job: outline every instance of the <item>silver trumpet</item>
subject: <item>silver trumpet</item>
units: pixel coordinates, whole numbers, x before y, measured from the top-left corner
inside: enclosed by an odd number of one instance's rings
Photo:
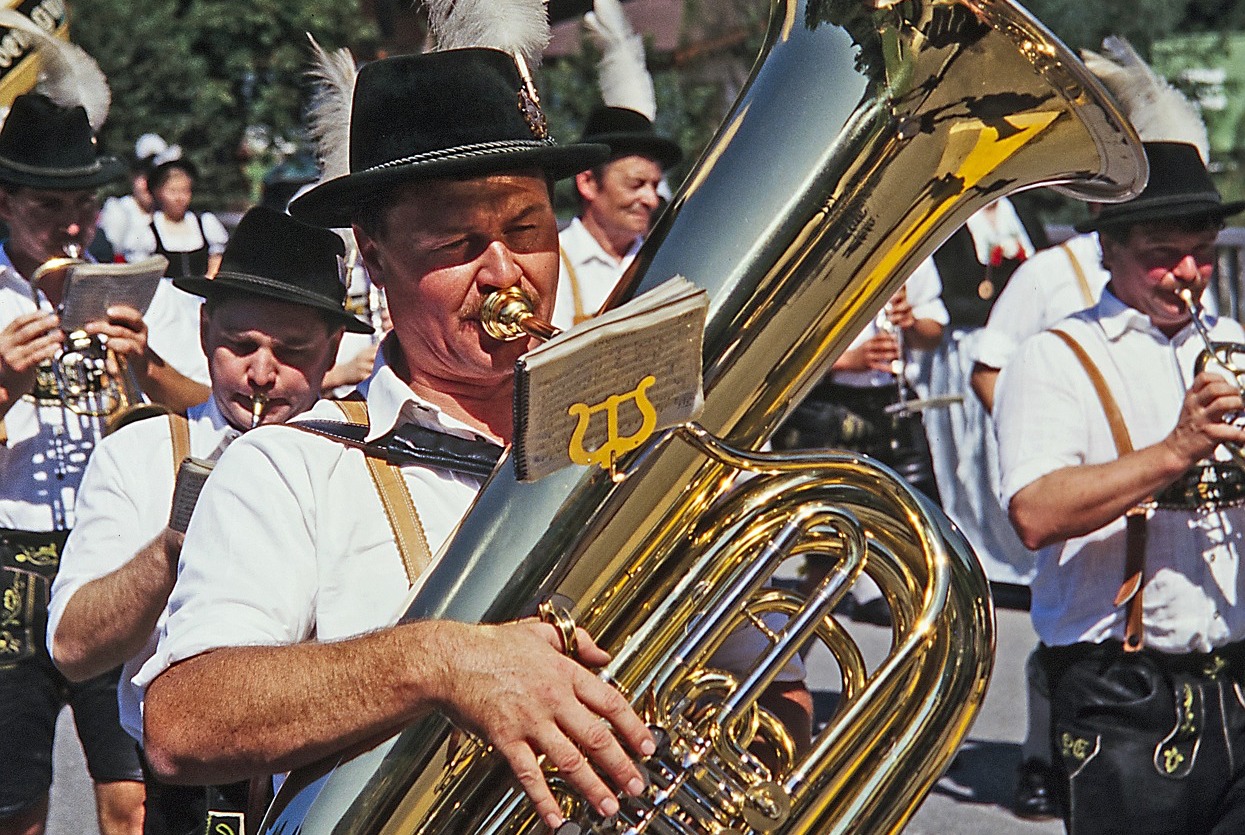
[[[1233,342],[1218,342],[1213,340],[1203,317],[1204,309],[1200,303],[1195,300],[1190,289],[1184,288],[1178,293],[1191,314],[1191,321],[1204,346],[1194,365],[1194,374],[1200,374],[1213,364],[1234,382],[1243,398],[1245,398],[1245,370],[1235,363],[1232,356],[1245,356],[1245,344]],[[1239,444],[1223,443],[1224,447],[1238,466],[1245,468],[1245,452]]]

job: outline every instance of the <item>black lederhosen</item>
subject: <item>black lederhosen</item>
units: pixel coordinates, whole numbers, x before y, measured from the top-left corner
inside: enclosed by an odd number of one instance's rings
[[[146,797],[143,835],[201,835],[205,832],[215,835],[244,835],[242,825],[248,806],[250,782],[246,781],[218,786],[202,786],[174,785],[161,782],[151,773],[143,759]]]
[[[209,245],[204,231],[201,217],[196,213],[194,215],[203,244],[197,249],[189,251],[171,251],[166,249],[153,220],[150,227],[156,242],[155,254],[166,256],[169,262],[165,275],[172,278],[187,277],[200,277],[206,275],[209,259]]]
[[[50,587],[59,566],[59,557],[68,532],[25,532],[0,529],[0,734],[4,752],[0,759],[0,819],[12,816],[40,801],[51,786],[53,745],[57,718],[63,706],[70,704],[90,774],[96,783],[143,779],[133,742],[120,725],[116,691],[120,668],[80,683],[69,683],[55,667],[46,650],[47,609]]]
[[[825,380],[818,384],[773,436],[772,447],[777,450],[812,449],[844,449],[868,455],[897,471],[908,483],[941,506],[940,497],[934,474],[931,453],[920,414],[887,414],[886,409],[899,401],[899,392],[896,386],[858,387],[841,385]]]
[[[1119,642],[1039,648],[1039,659],[1050,677],[1052,701],[1052,740],[1056,763],[1066,778],[1060,786],[1070,835],[1196,835],[1201,832],[1222,835],[1245,832],[1245,700],[1245,643],[1236,643],[1211,653],[1168,654],[1149,650],[1128,653]]]

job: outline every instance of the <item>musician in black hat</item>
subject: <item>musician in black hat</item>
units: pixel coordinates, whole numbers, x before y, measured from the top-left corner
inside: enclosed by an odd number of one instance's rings
[[[1098,303],[1028,340],[1000,375],[994,413],[998,432],[1003,502],[1022,541],[1038,551],[1030,614],[1042,644],[1037,653],[1051,687],[1052,735],[1067,825],[1071,832],[1203,833],[1245,831],[1245,705],[1239,696],[1245,676],[1245,572],[1241,571],[1245,479],[1220,444],[1245,444],[1245,430],[1227,420],[1244,408],[1238,385],[1210,367],[1198,374],[1195,363],[1205,347],[1201,327],[1214,339],[1241,343],[1245,335],[1238,323],[1205,315],[1199,303],[1214,270],[1216,237],[1226,217],[1245,208],[1245,202],[1223,203],[1194,144],[1146,141],[1151,180],[1138,198],[1106,207],[1078,231],[1097,230],[1110,280]]]
[[[370,62],[357,73],[350,123],[350,173],[323,182],[290,203],[294,217],[331,228],[351,225],[369,275],[387,294],[394,326],[353,406],[322,401],[309,416],[339,420],[348,407],[367,424],[365,441],[401,451],[398,483],[383,494],[411,504],[416,514],[388,517],[362,448],[308,431],[262,426],[231,445],[208,480],[187,533],[166,629],[136,682],[145,687],[145,748],[156,771],[180,781],[223,781],[293,769],[339,749],[379,742],[430,710],[439,709],[502,753],[546,821],[557,826],[563,816],[536,763],[541,754],[557,764],[562,777],[604,815],[618,811],[616,792],[639,793],[644,782],[630,755],[652,753],[655,741],[621,695],[583,666],[604,664],[606,656],[583,630],[575,631],[578,649],[552,624],[530,620],[486,626],[431,620],[391,626],[413,580],[458,524],[512,432],[513,365],[531,343],[496,341],[482,329],[478,311],[484,295],[516,284],[533,295],[539,316],[549,317],[556,289],[557,237],[549,184],[601,161],[608,151],[599,145],[557,146],[549,136],[534,91],[511,53],[489,48],[459,48]],[[431,463],[417,453],[428,436],[460,450],[459,463]],[[544,35],[538,34],[520,54],[538,54]]]
[[[140,699],[130,680],[152,653],[176,573],[183,534],[169,526],[175,471],[186,455],[211,463],[253,423],[278,424],[308,409],[318,398],[323,374],[332,363],[342,331],[367,332],[371,327],[344,311],[345,289],[341,279],[345,245],[335,232],[306,226],[279,212],[257,206],[243,217],[225,251],[218,276],[178,279],[180,288],[206,297],[200,333],[210,366],[213,396],[183,417],[175,415],[133,423],[103,439],[89,462],[77,504],[77,523],[67,542],[49,607],[48,651],[66,677],[76,682],[125,664],[118,693],[123,727],[141,740]],[[245,812],[245,787],[211,789],[166,786],[148,778],[145,833],[202,833],[208,812]]]
[[[608,159],[576,175],[574,182],[580,211],[559,236],[560,260],[559,292],[552,323],[563,329],[597,314],[646,236],[660,207],[664,173],[682,160],[680,145],[654,131],[656,104],[652,80],[646,68],[642,40],[631,29],[618,0],[595,0],[593,9],[584,16],[585,25],[601,52],[599,83],[604,102],[589,114],[580,142],[608,144],[611,152]]]

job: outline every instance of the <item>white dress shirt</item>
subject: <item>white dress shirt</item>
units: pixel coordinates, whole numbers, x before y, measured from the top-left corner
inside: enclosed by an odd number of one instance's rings
[[[87,466],[77,498],[76,524],[67,541],[52,589],[48,615],[47,644],[51,654],[58,624],[73,594],[87,583],[119,569],[168,525],[176,474],[168,418],[159,415],[130,424],[101,440]],[[214,398],[189,410],[190,456],[210,461],[241,433],[227,423]],[[141,736],[139,694],[129,681],[155,650],[158,631],[154,631],[141,652],[125,664],[118,691],[122,727],[137,739]],[[166,616],[162,615],[156,628],[160,628]]]
[[[1240,560],[1245,507],[1204,512],[1156,509],[1148,522],[1143,620],[1147,647],[1168,652],[1205,651],[1245,637]],[[1042,333],[1025,342],[1000,374],[995,411],[1001,471],[1001,498],[1005,507],[1020,489],[1061,468],[1110,462],[1118,458],[1102,405],[1087,375],[1070,349],[1053,334]],[[1202,344],[1191,324],[1169,340],[1142,315],[1105,290],[1098,305],[1058,323],[1084,347],[1105,379],[1120,408],[1135,450],[1156,444],[1174,428]],[[1037,553],[1037,575],[1032,584],[1032,620],[1040,639],[1050,646],[1124,639],[1125,608],[1112,604],[1124,577],[1125,525],[1122,517],[1092,533],[1043,548]],[[1214,338],[1240,342],[1244,335],[1238,323],[1221,319],[1213,323]]]
[[[331,641],[355,636],[396,623],[408,596],[409,580],[361,450],[289,427],[259,427],[232,444],[205,485],[187,533],[176,582],[156,652],[132,680],[140,693],[168,666],[209,650],[225,646],[289,645],[312,639]],[[387,364],[382,347],[373,376],[358,387],[368,405],[371,441],[408,422],[448,434],[485,441],[476,431],[415,395]],[[401,471],[435,558],[473,502],[484,480],[422,465],[406,465]],[[764,639],[755,634],[733,641],[730,652],[747,657],[739,668],[748,669]],[[323,400],[307,416],[342,421],[340,408]],[[780,676],[783,681],[803,677],[803,668],[796,658]]]
[[[166,621],[156,652],[134,679],[141,691],[169,665],[221,646],[292,645],[312,638],[327,641],[351,637],[395,623],[409,590],[409,580],[361,451],[329,439],[284,426],[263,426],[247,433],[227,450],[204,487],[188,530]],[[408,465],[401,470],[434,555],[441,549],[473,501],[484,480],[424,466]],[[389,367],[381,351],[373,376],[359,387],[367,400],[372,440],[407,422],[462,437],[480,438],[475,431],[415,395]],[[324,400],[307,413],[311,417],[343,421],[339,407]]]
[[[942,285],[938,271],[932,259],[925,259],[905,282],[908,302],[916,319],[927,319],[935,321],[944,326],[951,320],[942,298]],[[830,378],[834,383],[861,388],[870,388],[895,385],[895,377],[889,373],[871,369],[866,371],[836,370],[831,372]],[[883,309],[854,339],[848,350],[859,347],[879,333],[879,322],[887,315]],[[910,363],[906,363],[905,368],[912,377],[917,369]],[[913,383],[914,378],[907,381]]]
[[[559,235],[560,254],[559,265],[559,280],[552,324],[563,330],[574,325],[575,307],[571,273],[567,266],[568,261],[573,269],[575,284],[578,288],[583,312],[589,316],[597,314],[631,262],[643,241],[643,237],[638,236],[620,262],[615,260],[600,244],[577,216]]]

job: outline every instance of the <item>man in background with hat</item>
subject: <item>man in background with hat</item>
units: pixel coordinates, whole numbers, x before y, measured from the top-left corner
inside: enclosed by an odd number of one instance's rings
[[[478,319],[482,298],[497,290],[519,285],[536,299],[536,315],[550,316],[557,282],[557,236],[549,185],[601,161],[607,149],[594,145],[558,146],[548,137],[533,87],[522,77],[514,53],[492,48],[454,48],[453,14],[431,9],[434,36],[443,51],[371,61],[357,73],[350,122],[350,173],[322,183],[291,202],[294,217],[329,228],[351,225],[370,277],[385,290],[393,322],[371,377],[359,387],[363,442],[349,443],[288,427],[260,427],[231,445],[208,480],[185,539],[181,565],[157,651],[135,680],[145,689],[144,748],[157,773],[180,782],[223,782],[300,767],[333,752],[376,744],[434,709],[493,745],[509,764],[544,820],[556,828],[563,817],[537,762],[544,754],[601,815],[618,811],[617,793],[639,794],[645,782],[630,756],[654,752],[655,741],[619,692],[590,671],[608,658],[582,629],[565,641],[554,625],[533,620],[484,625],[430,620],[391,625],[424,564],[440,549],[471,504],[512,432],[513,366],[531,341],[500,342],[487,335]],[[409,501],[418,521],[401,544],[371,476],[365,448],[392,451],[400,478],[385,494]],[[548,35],[543,6],[537,2],[527,17],[543,24],[524,44],[505,43],[532,62]],[[419,453],[430,441],[460,450],[463,466],[431,462]],[[323,400],[309,416],[340,421],[343,407]]]
[[[580,142],[609,145],[610,158],[576,175],[574,181],[580,212],[559,235],[560,261],[559,290],[551,324],[564,329],[597,314],[647,236],[659,206],[664,172],[680,162],[683,153],[676,142],[656,134],[653,125],[657,105],[652,80],[647,70],[642,39],[632,31],[618,0],[598,0],[584,18],[590,35],[601,50],[599,84],[605,104],[590,112]]]
[[[1245,831],[1245,708],[1239,695],[1245,678],[1245,574],[1241,570],[1245,482],[1219,445],[1245,443],[1245,430],[1226,421],[1244,408],[1238,387],[1211,368],[1195,374],[1195,363],[1204,346],[1192,318],[1213,272],[1216,238],[1225,218],[1245,205],[1222,203],[1195,145],[1176,142],[1145,142],[1151,179],[1139,198],[1107,207],[1077,231],[1097,230],[1110,279],[1098,303],[1026,341],[1000,374],[994,412],[999,440],[1002,500],[1024,545],[1038,550],[1031,614],[1041,644],[1038,654],[1051,686],[1053,742],[1069,832],[1197,833]],[[1240,342],[1245,336],[1237,322],[1204,317],[1213,339]]]
[[[0,716],[0,734],[6,741],[5,767],[0,775],[0,832],[38,833],[43,829],[52,774],[51,753],[57,715],[65,702],[71,705],[96,789],[101,830],[106,834],[139,831],[142,808],[141,774],[133,745],[118,723],[115,693],[117,670],[75,685],[64,681],[46,654],[44,633],[48,590],[57,569],[59,552],[73,523],[73,503],[86,461],[103,430],[103,417],[77,414],[65,405],[50,373],[37,370],[59,353],[64,337],[52,308],[62,301],[65,271],[49,271],[34,289],[29,280],[48,259],[86,252],[95,232],[98,188],[122,175],[125,168],[112,157],[99,156],[87,110],[81,105],[56,102],[39,92],[17,97],[0,131],[0,215],[10,232],[0,251],[0,490],[0,696],[7,707]],[[125,357],[139,384],[153,400],[182,411],[205,396],[206,388],[173,370],[149,347],[146,323],[135,309],[114,306],[107,320],[88,324],[87,331],[107,335],[111,350]]]
[[[344,244],[335,232],[306,226],[279,212],[257,206],[243,217],[225,251],[216,277],[177,279],[180,289],[205,296],[200,335],[211,371],[212,395],[206,402],[190,409],[188,415],[138,421],[103,439],[89,462],[77,503],[77,524],[68,539],[49,607],[48,651],[66,677],[77,682],[124,664],[118,695],[123,727],[141,742],[142,722],[138,694],[129,680],[153,652],[177,570],[183,534],[169,526],[176,468],[185,456],[214,462],[229,444],[256,423],[281,423],[310,408],[319,396],[322,378],[334,358],[343,330],[366,333],[371,327],[344,311],[345,288],[340,278]],[[245,812],[245,791],[233,786],[211,789],[162,785],[148,778],[145,833],[202,833],[209,811]],[[264,409],[257,417],[253,410],[257,395]]]

